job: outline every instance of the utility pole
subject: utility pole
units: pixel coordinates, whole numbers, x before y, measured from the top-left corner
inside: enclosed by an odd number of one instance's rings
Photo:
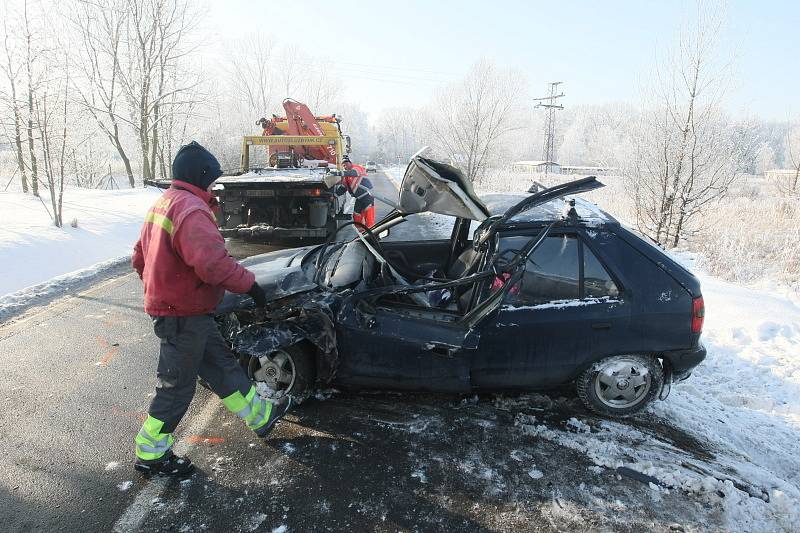
[[[547,176],[551,162],[555,161],[555,110],[563,110],[563,105],[556,104],[556,100],[564,96],[564,93],[556,94],[558,91],[558,86],[564,82],[550,82],[550,92],[549,96],[532,99],[538,102],[534,108],[544,108],[546,111],[545,130],[542,157],[545,162],[545,175]]]

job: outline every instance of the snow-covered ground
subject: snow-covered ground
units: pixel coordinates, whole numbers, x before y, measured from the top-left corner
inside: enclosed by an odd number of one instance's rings
[[[627,468],[654,477],[658,482],[651,485],[652,491],[682,490],[695,497],[698,503],[722,509],[726,527],[732,531],[800,531],[800,309],[787,298],[737,286],[703,274],[695,269],[701,280],[707,312],[703,337],[709,355],[688,380],[675,385],[667,401],[654,403],[645,413],[630,421],[615,421],[577,415],[562,426],[544,423],[535,417],[519,414],[516,424],[526,433],[583,453],[599,468]],[[509,408],[529,402],[524,399],[498,400],[497,406]],[[692,263],[691,256],[682,255],[684,263]]]
[[[17,192],[0,192],[0,253],[4,274],[0,279],[0,298],[46,282],[58,276],[70,275],[70,279],[84,269],[96,270],[96,264],[129,256],[136,240],[146,211],[161,191],[153,188],[139,189],[105,190],[70,188],[64,193],[63,210],[65,225],[62,229],[54,226],[42,202],[37,198]],[[77,220],[77,227],[70,227],[72,220]],[[45,204],[50,200],[43,197]]]

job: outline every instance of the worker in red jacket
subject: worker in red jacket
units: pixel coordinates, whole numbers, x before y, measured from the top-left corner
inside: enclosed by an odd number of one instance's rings
[[[355,202],[353,210],[353,221],[358,224],[362,224],[367,227],[372,227],[375,223],[375,215],[374,198],[371,191],[373,186],[366,174],[364,167],[352,163],[348,156],[343,156],[343,163],[344,171],[342,180],[335,189],[335,194],[340,195],[348,192],[355,198]],[[357,226],[360,230],[363,228]]]
[[[227,291],[249,294],[259,308],[266,305],[266,297],[253,274],[228,255],[215,218],[216,201],[209,190],[221,173],[220,165],[213,155],[195,141],[179,149],[172,166],[172,185],[153,205],[148,212],[132,258],[132,265],[144,282],[144,309],[153,319],[154,330],[160,341],[156,391],[143,426],[135,438],[136,470],[162,475],[180,475],[193,471],[192,461],[172,454],[173,432],[187,410],[194,394],[198,375],[204,379],[226,407],[235,413],[259,436],[264,437],[290,407],[291,399],[287,396],[273,403],[260,397],[218,330],[213,313]]]

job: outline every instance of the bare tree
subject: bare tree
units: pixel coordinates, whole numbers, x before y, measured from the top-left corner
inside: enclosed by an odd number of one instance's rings
[[[391,108],[384,111],[377,121],[378,150],[385,157],[394,162],[404,162],[421,147],[420,110],[411,108]]]
[[[127,11],[124,43],[125,47],[124,62],[120,68],[120,79],[131,110],[131,122],[138,137],[142,163],[142,173],[144,180],[156,176],[156,164],[160,146],[159,129],[164,118],[175,109],[165,108],[166,103],[175,95],[189,92],[196,83],[176,74],[180,71],[181,64],[193,50],[187,43],[195,19],[190,12],[188,0],[125,0],[125,7]]]
[[[24,3],[23,15],[24,25],[25,55],[25,62],[27,77],[27,136],[31,176],[31,191],[34,196],[39,196],[38,165],[33,133],[34,131],[34,96],[35,92],[38,87],[38,80],[34,80],[34,64],[38,59],[38,52],[33,49],[34,43],[33,44],[34,36],[32,26],[28,11],[28,5],[27,0]]]
[[[229,75],[231,91],[246,113],[253,117],[253,121],[269,111],[273,103],[273,91],[277,81],[272,70],[273,53],[275,46],[272,40],[261,33],[254,33],[241,38],[229,46]]]
[[[778,182],[778,186],[782,193],[791,196],[796,196],[800,195],[800,124],[791,127],[787,130],[786,139],[786,154],[794,176],[788,176],[788,181],[779,178]]]
[[[728,85],[727,68],[715,65],[715,49],[722,19],[719,13],[700,6],[697,19],[691,30],[682,35],[676,56],[668,66],[659,70],[654,102],[649,104],[633,137],[635,148],[630,170],[634,180],[633,192],[639,228],[661,244],[676,246],[687,233],[690,222],[709,204],[723,198],[738,175],[743,154],[748,151],[751,139],[735,134],[735,129],[720,110],[719,103]]]
[[[436,151],[459,166],[470,180],[478,178],[492,161],[497,151],[499,142],[505,135],[521,126],[514,118],[514,112],[519,103],[520,93],[519,81],[509,72],[500,72],[486,60],[474,65],[463,80],[447,88],[439,94],[426,117],[427,133]]]
[[[26,164],[23,149],[22,131],[23,113],[17,90],[23,64],[18,56],[16,48],[12,43],[8,25],[8,10],[3,17],[5,63],[1,67],[8,82],[8,93],[3,92],[1,96],[3,101],[10,110],[13,117],[13,134],[9,136],[14,147],[18,171],[20,175],[22,189],[25,194],[29,192]]]
[[[42,162],[45,181],[51,201],[53,224],[60,228],[63,224],[62,208],[63,204],[63,195],[66,178],[66,163],[69,114],[68,108],[69,90],[69,78],[66,57],[63,66],[63,74],[67,77],[60,81],[61,89],[56,93],[52,93],[45,89],[35,102],[36,123],[38,136],[41,141]],[[60,118],[62,128],[60,133],[53,130]],[[56,86],[60,80],[49,80],[48,87]]]
[[[130,123],[119,110],[121,95],[120,71],[121,47],[125,29],[127,13],[124,0],[111,0],[103,4],[88,2],[79,2],[71,18],[80,35],[80,57],[77,63],[84,77],[84,84],[76,84],[78,100],[93,119],[102,133],[109,141],[116,151],[122,161],[131,187],[135,187],[135,182],[130,158],[122,142],[121,127]]]

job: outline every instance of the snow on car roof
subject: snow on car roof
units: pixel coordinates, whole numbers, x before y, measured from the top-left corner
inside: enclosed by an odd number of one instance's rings
[[[564,218],[568,203],[561,199],[557,199],[536,206],[519,214],[510,220],[514,222],[527,222],[550,221]],[[525,194],[493,193],[480,196],[492,215],[501,215],[526,197]],[[572,197],[575,201],[575,208],[579,218],[595,224],[615,222],[614,218],[589,201],[579,197]]]
[[[319,182],[325,177],[326,169],[318,168],[302,168],[298,169],[258,169],[236,176],[223,176],[216,181],[220,184],[235,183],[240,181],[257,182],[296,182],[300,181],[305,182]]]

